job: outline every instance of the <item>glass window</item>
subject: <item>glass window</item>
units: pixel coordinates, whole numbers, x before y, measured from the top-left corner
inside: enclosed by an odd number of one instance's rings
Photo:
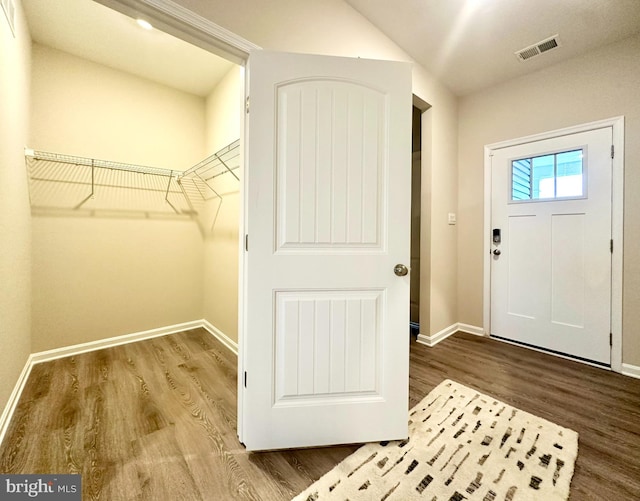
[[[583,149],[578,149],[564,152],[514,160],[511,163],[511,200],[516,201],[582,197],[584,193],[584,180]]]

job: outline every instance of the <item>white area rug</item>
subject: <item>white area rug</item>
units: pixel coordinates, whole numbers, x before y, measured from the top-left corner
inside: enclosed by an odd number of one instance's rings
[[[333,500],[376,500],[401,501],[417,499],[430,501],[493,500],[525,500],[544,501],[567,500],[578,449],[578,436],[576,432],[532,415],[450,380],[445,380],[422,400],[409,414],[409,439],[401,441],[366,444],[296,497],[294,501]]]

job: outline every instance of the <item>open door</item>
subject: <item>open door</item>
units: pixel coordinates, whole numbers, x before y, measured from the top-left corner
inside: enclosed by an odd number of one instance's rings
[[[245,178],[245,216],[246,246],[244,254],[241,344],[239,437],[249,451],[397,439],[407,437],[408,386],[409,296],[411,135],[411,66],[405,63],[257,51],[250,55],[248,69],[247,166]]]

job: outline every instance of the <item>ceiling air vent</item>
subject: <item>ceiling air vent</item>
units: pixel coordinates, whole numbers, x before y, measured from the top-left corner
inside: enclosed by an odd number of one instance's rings
[[[527,60],[558,47],[561,45],[558,35],[553,36],[541,41],[515,52],[516,57],[521,61]]]

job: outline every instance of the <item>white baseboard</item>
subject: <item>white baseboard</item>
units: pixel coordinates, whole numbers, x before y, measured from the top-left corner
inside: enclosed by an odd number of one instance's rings
[[[238,354],[238,344],[217,328],[208,321],[203,319],[202,321],[202,327],[215,337],[231,351],[237,356]]]
[[[197,328],[204,328],[237,356],[238,352],[238,344],[205,319],[188,322],[104,339],[30,354],[4,409],[0,418],[0,445],[4,438],[33,365],[57,359],[121,345],[180,332]]]
[[[89,342],[45,351],[34,353],[31,356],[33,364],[39,363],[79,354],[143,340],[175,333],[200,327],[203,327],[202,320],[198,320],[149,330]]]
[[[458,330],[467,333],[480,336],[486,336],[486,334],[483,327],[480,327],[467,324],[463,323],[458,323]]]
[[[462,323],[456,323],[434,334],[429,336],[421,334],[418,334],[417,338],[417,342],[427,346],[432,347],[458,331],[481,336],[485,335],[483,328]]]
[[[636,366],[629,364],[622,363],[622,369],[621,373],[624,375],[640,379],[640,366]]]
[[[23,369],[9,398],[0,418],[0,445],[1,445],[10,423],[25,385],[31,371],[33,364],[32,359],[32,355],[30,355]]]

